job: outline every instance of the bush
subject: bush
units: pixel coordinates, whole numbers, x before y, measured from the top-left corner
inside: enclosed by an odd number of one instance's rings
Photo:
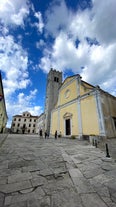
[[[71,139],[76,139],[76,137],[77,136],[73,135],[72,134]]]

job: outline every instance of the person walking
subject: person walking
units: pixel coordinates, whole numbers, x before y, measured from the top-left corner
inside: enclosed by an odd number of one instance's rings
[[[42,128],[39,133],[40,137],[41,139],[43,134],[42,132]]]
[[[55,139],[57,139],[57,129],[55,132]]]
[[[45,140],[47,137],[47,131],[45,131]]]

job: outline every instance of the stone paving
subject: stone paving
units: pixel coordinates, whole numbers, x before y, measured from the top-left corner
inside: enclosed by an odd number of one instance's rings
[[[106,150],[106,146],[105,146],[107,142],[110,156],[114,158],[116,162],[116,137],[114,138],[105,139],[102,143],[101,141],[98,145],[98,149],[99,148],[103,151],[105,152]]]
[[[116,207],[116,163],[114,159],[106,157],[105,153],[99,149],[92,146],[86,141],[82,141],[60,138],[56,140],[54,139],[41,139],[36,135],[21,135],[9,134],[0,147],[0,207]]]

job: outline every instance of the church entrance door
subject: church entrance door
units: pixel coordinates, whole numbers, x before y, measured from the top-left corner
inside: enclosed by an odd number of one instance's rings
[[[65,122],[65,128],[66,136],[71,135],[71,126],[70,119],[66,119]]]

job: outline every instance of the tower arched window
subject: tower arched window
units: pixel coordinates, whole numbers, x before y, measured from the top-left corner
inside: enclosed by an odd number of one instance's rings
[[[59,82],[59,78],[58,77],[54,77],[54,82]]]

